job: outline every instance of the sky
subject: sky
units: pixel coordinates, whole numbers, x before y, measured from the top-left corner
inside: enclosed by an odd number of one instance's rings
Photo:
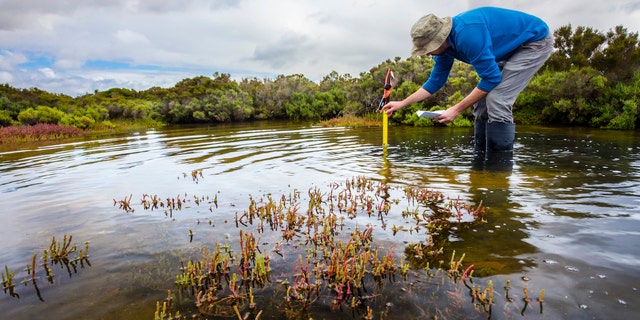
[[[590,27],[605,33],[620,24],[632,33],[640,31],[640,1],[622,0],[491,0],[446,1],[418,0],[91,0],[0,0],[0,84],[8,84],[17,88],[37,88],[50,92],[76,96],[114,88],[144,90],[154,86],[171,87],[181,80],[198,76],[212,76],[216,73],[229,73],[234,81],[249,78],[267,79],[282,75],[301,74],[316,82],[333,71],[355,77],[388,59],[409,58],[411,49],[410,28],[421,16],[431,13],[441,16],[452,16],[464,11],[483,6],[497,6],[531,13],[544,19],[552,30],[565,25]]]

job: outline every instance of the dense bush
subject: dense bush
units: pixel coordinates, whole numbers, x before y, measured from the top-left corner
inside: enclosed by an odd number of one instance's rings
[[[2,127],[9,126],[13,124],[13,120],[10,114],[5,110],[0,110],[0,127]]]
[[[21,124],[30,125],[34,125],[38,123],[38,116],[36,110],[33,108],[29,108],[20,112],[18,115],[17,119]]]

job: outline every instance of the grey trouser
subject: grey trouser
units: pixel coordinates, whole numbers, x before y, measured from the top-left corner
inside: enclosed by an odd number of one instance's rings
[[[553,49],[553,37],[550,33],[546,38],[538,41],[522,45],[506,60],[498,63],[502,71],[502,80],[494,89],[489,92],[485,98],[474,104],[473,111],[476,121],[480,120],[484,122],[490,122],[513,123],[512,107],[518,95],[526,86],[534,75],[546,61],[550,55]]]

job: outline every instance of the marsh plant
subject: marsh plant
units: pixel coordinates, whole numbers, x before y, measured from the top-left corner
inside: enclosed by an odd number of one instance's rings
[[[262,317],[273,317],[291,319],[330,317],[332,313],[341,313],[340,317],[371,319],[395,318],[405,315],[411,318],[448,318],[459,312],[475,312],[491,316],[497,293],[491,280],[484,286],[473,275],[473,265],[464,263],[465,255],[445,249],[450,230],[486,224],[487,213],[482,204],[470,205],[459,199],[450,199],[440,192],[423,188],[393,186],[361,177],[353,177],[342,183],[331,183],[326,190],[314,186],[305,192],[296,189],[280,196],[266,194],[259,197],[249,196],[247,207],[232,213],[237,237],[227,234],[224,241],[215,241],[213,247],[202,247],[200,258],[183,260],[176,278],[174,291],[169,290],[167,299],[157,303],[155,319],[164,319],[233,317],[240,319],[258,319]],[[164,209],[167,216],[194,206],[208,206],[214,215],[213,207],[218,208],[217,197],[180,195],[175,198],[144,194],[139,202],[144,210]],[[113,204],[130,213],[135,212],[129,195]],[[402,225],[388,225],[386,221],[390,211],[401,211]],[[177,295],[191,297],[193,308],[178,307],[173,302]],[[508,283],[500,299],[515,305],[521,297],[510,297]],[[513,312],[524,313],[530,301],[525,287],[522,307],[515,307]],[[393,241],[393,237],[408,234],[417,241]],[[202,171],[195,171],[193,180],[197,182],[203,178]],[[411,305],[407,308],[395,307],[399,301]],[[189,242],[195,234],[189,229]],[[542,311],[542,294],[538,300]],[[461,298],[467,294],[467,305]]]
[[[35,252],[30,262],[26,264],[21,283],[15,283],[16,271],[11,272],[6,264],[2,276],[2,284],[4,292],[9,295],[16,298],[20,297],[16,290],[17,286],[21,284],[26,288],[31,284],[40,300],[44,301],[37,282],[44,279],[50,284],[55,284],[55,272],[54,267],[57,266],[66,271],[69,277],[78,272],[78,269],[91,266],[88,256],[89,248],[89,243],[86,241],[83,247],[79,247],[76,243],[72,243],[72,236],[64,234],[62,241],[57,240],[53,235],[50,245],[42,253],[42,257],[38,260],[38,253]]]

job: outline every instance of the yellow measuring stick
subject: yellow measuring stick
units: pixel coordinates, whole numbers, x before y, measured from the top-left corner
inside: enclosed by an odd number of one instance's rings
[[[385,104],[389,102],[389,97],[393,86],[392,81],[394,77],[393,72],[388,68],[386,72],[385,78],[384,93],[377,110],[381,110]],[[388,115],[384,112],[382,112],[383,116],[383,133],[382,142],[383,146],[388,146]]]
[[[388,144],[388,116],[384,111],[383,114],[383,123],[382,138],[382,142],[383,146],[387,146]]]

